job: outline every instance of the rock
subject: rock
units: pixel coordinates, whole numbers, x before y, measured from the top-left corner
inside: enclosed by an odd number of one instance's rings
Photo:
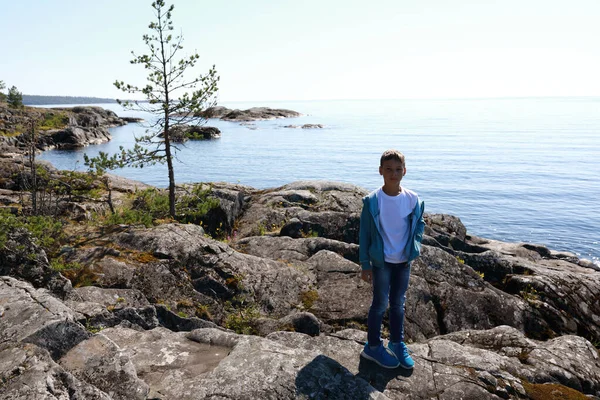
[[[60,365],[79,379],[88,382],[109,395],[113,399],[125,400],[134,399],[142,400],[147,398],[149,387],[146,383],[138,378],[136,370],[128,355],[111,340],[103,334],[98,334],[93,337],[78,344],[59,360]]]
[[[144,264],[137,270],[131,284],[133,288],[137,289],[143,292],[147,299],[154,304],[163,304],[174,310],[183,309],[180,311],[193,316],[197,307],[201,306],[206,308],[205,315],[209,315],[218,321],[223,317],[223,306],[208,294],[198,291],[194,283],[190,278],[190,272],[184,270],[187,266],[174,261],[162,261]]]
[[[539,338],[547,338],[550,330],[548,324],[541,316],[538,310],[523,300],[495,288],[485,281],[465,263],[439,249],[423,245],[421,255],[412,265],[412,275],[407,298],[407,325],[419,325],[421,321],[437,321],[437,334],[467,329],[488,329],[498,325],[510,325]],[[435,315],[417,314],[413,316],[408,310],[422,311],[425,304],[436,311]],[[433,334],[423,332],[427,337]],[[412,277],[420,277],[413,280]]]
[[[214,127],[201,126],[185,125],[178,125],[170,128],[170,139],[174,142],[185,142],[190,139],[195,140],[202,140],[215,139],[220,138],[221,132],[218,128]],[[158,137],[163,137],[162,132]]]
[[[201,112],[199,116],[209,119],[210,118],[220,118],[232,110],[222,106],[213,106],[215,107],[210,107],[205,110]]]
[[[145,332],[140,332],[124,328],[118,327],[104,330],[102,334],[110,339],[129,356],[139,377],[147,383],[150,388],[148,398],[185,399],[191,399],[206,398],[204,388],[207,374],[220,366],[220,362],[229,355],[230,347],[218,344],[204,343],[188,339],[186,333],[174,333],[163,328],[158,328]],[[227,380],[231,382],[239,379],[244,374],[237,376],[229,376]],[[221,390],[230,385],[223,380],[220,385]]]
[[[143,118],[129,117],[121,117],[119,118],[128,123],[139,123],[144,122],[144,120]]]
[[[183,331],[190,331],[202,328],[208,328],[223,329],[212,322],[195,317],[188,318],[182,317],[172,312],[162,305],[156,305],[156,311],[160,325],[172,331],[178,332]]]
[[[74,289],[76,293],[83,301],[100,303],[102,305],[106,307],[110,306],[114,309],[122,309],[128,307],[143,307],[149,305],[148,301],[139,290],[131,289],[118,289],[102,288],[89,286]]]
[[[113,111],[96,106],[75,106],[77,107],[63,108],[52,108],[55,110],[71,112],[70,123],[72,125],[78,125],[82,127],[96,128],[97,127],[111,127],[125,125],[125,121],[120,118]]]
[[[140,329],[151,329],[160,325],[154,307],[149,305],[149,303],[140,291],[131,289],[105,289],[91,286],[74,289],[80,300],[76,301],[70,300],[64,303],[70,308],[84,315],[87,329],[95,330],[99,330],[120,324],[125,321],[128,326],[134,326]]]
[[[359,278],[361,268],[357,264],[345,259],[333,252],[322,249],[305,262],[314,267],[317,279],[317,296],[310,310],[319,318],[329,324],[338,325],[350,320],[365,322],[372,299],[372,290],[370,285]]]
[[[437,358],[454,357],[464,351],[466,347],[483,349],[482,353],[478,356],[476,350],[469,350],[470,355],[463,353],[463,360],[458,362],[462,365],[479,370],[483,369],[491,372],[495,367],[506,372],[500,376],[517,392],[523,390],[513,383],[520,381],[523,377],[527,382],[536,383],[557,383],[588,394],[598,395],[598,380],[600,376],[600,369],[592,366],[600,362],[597,350],[585,339],[575,336],[562,336],[546,342],[539,342],[525,338],[522,333],[512,327],[501,326],[487,331],[476,331],[468,330],[438,337],[429,341],[430,344],[448,340],[461,344],[457,351],[451,350],[455,345],[442,344],[446,350],[436,344],[439,354]],[[482,363],[487,363],[490,367],[484,367]],[[447,353],[444,357],[439,357],[443,353]],[[498,377],[497,373],[491,374]]]
[[[10,276],[31,282],[36,288],[45,288],[61,298],[65,298],[72,294],[72,289],[71,282],[60,274],[51,268],[45,252],[33,242],[31,234],[24,229],[21,228],[10,231],[6,236],[6,241],[4,246],[0,248],[0,276],[5,275]]]
[[[424,218],[426,221],[427,226],[436,231],[447,233],[445,234],[456,236],[460,240],[464,241],[466,234],[467,230],[460,220],[460,219],[454,216],[443,214],[427,214]]]
[[[208,315],[219,320],[223,317],[222,306],[210,297],[199,292],[195,289],[185,265],[174,260],[160,259],[164,255],[154,254],[153,250],[146,251],[140,248],[125,246],[119,246],[120,250],[115,254],[115,248],[91,247],[74,249],[65,254],[65,262],[77,262],[83,265],[82,272],[87,280],[92,280],[95,284],[107,287],[115,287],[131,289],[142,294],[145,299],[152,304],[163,304],[178,312],[193,316],[197,314],[209,319]],[[114,325],[115,317],[103,314],[95,321],[99,324],[105,324]],[[181,225],[190,228],[197,234],[204,236],[202,228],[194,225]],[[117,302],[110,304],[113,310],[126,304],[125,297],[121,303]],[[116,231],[109,235],[111,242],[120,233]],[[148,317],[142,317],[149,323]],[[177,235],[177,230],[171,234]]]
[[[599,313],[598,304],[588,300],[600,296],[600,276],[594,270],[579,266],[579,260],[572,254],[554,252],[543,246],[526,243],[510,243],[476,237],[467,235],[457,218],[439,215],[425,216],[430,226],[426,227],[427,240],[423,243],[430,243],[446,252],[455,256],[456,260],[475,269],[482,278],[500,291],[524,300],[527,308],[515,315],[522,314],[525,318],[522,325],[516,325],[505,318],[496,324],[508,324],[524,330],[533,337],[539,339],[550,338],[558,334],[578,334],[593,340],[600,339]],[[438,308],[438,312],[448,306],[442,302]],[[468,325],[462,325],[462,330]]]
[[[274,320],[269,318],[262,318],[256,321],[258,333],[265,336],[273,332],[285,330],[302,333],[312,336],[318,336],[321,332],[322,323],[315,315],[309,312],[292,312],[292,313],[278,320]]]
[[[245,110],[231,110],[223,107],[217,108],[210,108],[200,115],[206,118],[219,118],[225,121],[245,121],[268,120],[279,118],[288,118],[301,116],[301,114],[295,111],[283,109],[273,109],[265,107],[255,107]]]
[[[358,263],[358,245],[320,237],[315,237],[294,239],[286,236],[253,236],[238,240],[232,244],[235,248],[242,252],[264,258],[289,262],[298,261],[305,261],[323,249],[336,253],[349,260]]]
[[[121,177],[113,174],[105,173],[105,175],[109,178],[111,190],[115,191],[127,193],[133,193],[137,191],[141,191],[147,189],[152,188],[152,186],[145,184],[141,182]]]
[[[589,268],[594,270],[596,271],[600,271],[600,265],[595,264],[593,261],[586,259],[580,259],[577,264],[585,268]]]
[[[408,345],[416,362],[414,370],[385,370],[359,357],[366,338],[366,332],[348,329],[329,336],[310,336],[295,332],[275,332],[264,338],[236,334],[213,329],[198,329],[191,332],[171,332],[161,327],[143,332],[120,327],[110,328],[78,345],[60,360],[64,373],[84,377],[113,398],[143,398],[142,392],[148,384],[148,398],[176,398],[180,399],[209,398],[245,399],[252,398],[294,399],[299,398],[351,398],[380,399],[431,398],[449,399],[462,398],[492,399],[505,398],[536,398],[534,394],[544,390],[580,396],[598,396],[600,392],[600,360],[597,352],[589,342],[579,337],[565,336],[546,342],[531,340],[514,328],[501,326],[488,330],[468,330],[437,337],[423,343]],[[0,371],[12,371],[15,360],[4,353],[5,344],[0,349]],[[29,375],[28,388],[47,381],[46,377]],[[0,395],[16,387],[12,379],[7,386],[0,387]],[[106,379],[119,372],[120,379]],[[5,366],[4,360],[10,360],[11,370]]]
[[[10,400],[74,399],[105,400],[112,400],[112,397],[84,381],[78,379],[54,362],[47,351],[32,344],[26,343],[2,342],[0,346],[0,392],[0,398]]]
[[[600,275],[595,271],[561,259],[544,259],[540,257],[526,257],[519,249],[520,244],[513,244],[512,247],[506,244],[498,245],[494,242],[490,242],[490,250],[479,254],[459,253],[465,262],[482,273],[486,279],[503,291],[523,298],[540,316],[548,324],[547,337],[557,334],[579,334],[592,339],[600,338],[600,305],[596,302],[590,302],[589,299],[600,296]]]
[[[491,286],[469,267],[443,251],[429,246],[423,246],[422,255],[414,263],[407,299],[405,328],[407,337],[413,340],[421,340],[444,333],[470,328],[486,329],[501,324],[507,324],[537,335],[549,332],[549,327],[537,310],[526,302]],[[296,239],[264,236],[241,239],[234,244],[241,251],[258,256],[280,260],[304,271],[311,285],[303,294],[312,297],[309,311],[326,324],[332,325],[347,324],[365,324],[371,301],[371,287],[359,278],[360,268],[357,262],[357,246],[322,238]]]
[[[430,214],[426,213],[424,217],[426,223],[423,241],[423,244],[442,248],[447,252],[454,255],[454,250],[458,250],[473,253],[484,252],[486,248],[479,246],[478,243],[488,243],[487,240],[478,242],[465,240],[467,236],[466,229],[458,217],[442,214]]]
[[[324,126],[321,124],[304,124],[300,126],[298,125],[285,125],[284,128],[291,128],[295,129],[299,128],[306,129],[322,129]]]
[[[279,321],[284,325],[288,324],[292,326],[295,332],[303,333],[311,336],[315,336],[319,335],[321,322],[311,313],[307,312],[299,312],[301,313],[292,314],[285,317]]]
[[[366,381],[357,377],[343,365],[319,351],[301,347],[295,348],[279,341],[243,336],[239,336],[213,330],[202,329],[190,332],[187,337],[192,340],[205,344],[231,346],[229,353],[217,366],[205,376],[196,394],[199,398],[212,397],[218,394],[224,398],[240,399],[247,398],[278,399],[313,398],[356,399],[387,399],[372,389]],[[345,350],[338,348],[337,360],[351,352],[355,366],[361,346],[347,343],[351,349]],[[288,334],[301,337],[300,344],[320,340],[301,334],[291,332]],[[230,382],[227,387],[222,386],[223,381]],[[235,380],[230,379],[231,376],[236,376]]]
[[[198,225],[165,224],[151,229],[133,229],[116,235],[112,238],[119,246],[150,252],[157,258],[177,260],[178,265],[184,266],[187,272],[178,282],[191,282],[196,290],[214,301],[221,299],[211,286],[205,286],[207,278],[231,290],[238,295],[243,296],[248,304],[255,304],[271,315],[280,317],[288,314],[292,305],[297,304],[301,292],[307,290],[308,280],[303,273],[282,263],[242,254],[237,252],[223,243],[209,239],[200,233]],[[155,296],[164,296],[167,291],[163,290]],[[140,286],[134,286],[145,292]]]
[[[82,128],[77,126],[73,126],[65,129],[53,132],[45,141],[44,144],[47,148],[55,148],[69,150],[91,145],[104,143],[110,140],[111,136],[108,130],[100,128]]]
[[[28,283],[19,281],[13,278],[4,276],[0,278],[0,305],[4,311],[2,317],[2,322],[0,326],[0,343],[8,341],[32,343],[49,351],[53,359],[58,359],[74,346],[89,337],[89,333],[77,321],[82,318],[44,289],[35,289]]]
[[[358,231],[360,215],[362,208],[362,197],[367,194],[365,190],[350,184],[322,181],[300,181],[279,188],[250,193],[249,204],[241,217],[237,222],[238,228],[238,237],[259,236],[269,233],[280,234],[281,228],[286,227],[283,232],[292,237],[320,236],[352,243],[358,243]],[[299,222],[291,222],[294,217],[302,223],[301,228]],[[286,228],[288,222],[293,224]]]
[[[238,234],[233,232],[236,220],[241,214],[245,205],[249,193],[254,190],[247,186],[236,184],[231,184],[220,182],[202,185],[202,190],[207,190],[209,198],[218,199],[218,205],[210,209],[204,217],[196,223],[201,223],[208,233],[214,237],[235,236]],[[183,186],[186,193],[190,192],[189,187]]]
[[[78,248],[64,249],[62,255],[65,259],[65,262],[73,263],[75,262],[83,266],[81,273],[84,279],[96,285],[108,288],[131,288],[133,279],[139,271],[137,267],[141,263],[127,263],[120,258],[121,253],[113,248],[109,248],[100,246],[92,246],[84,248]]]
[[[93,309],[91,312],[89,308],[81,308],[82,302],[73,308],[86,315],[86,328],[92,331],[100,331],[108,327],[113,327],[119,325],[125,326],[132,329],[141,330],[153,329],[161,325],[154,306],[149,306],[137,308],[130,307],[110,311],[105,308],[101,310]],[[82,303],[88,305],[94,303]]]
[[[74,149],[86,146],[92,144],[99,144],[111,140],[111,136],[108,130],[108,128],[126,124],[126,122],[118,117],[114,112],[99,107],[89,106],[81,106],[70,108],[53,108],[56,110],[70,113],[68,126],[64,129],[52,130],[45,135],[40,137],[40,144],[45,149],[53,148],[66,149]]]

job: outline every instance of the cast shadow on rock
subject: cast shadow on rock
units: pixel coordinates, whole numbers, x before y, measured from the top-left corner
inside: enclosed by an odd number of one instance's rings
[[[387,386],[390,381],[399,377],[409,378],[413,373],[413,369],[404,369],[400,367],[393,369],[382,368],[372,361],[360,357],[359,367],[359,371],[356,376],[363,379],[379,392],[384,392]]]
[[[375,391],[383,392],[389,382],[399,376],[410,376],[412,371],[399,368],[388,370],[380,367],[374,363],[360,358],[359,367],[359,373],[355,375],[338,362],[324,355],[319,355],[299,371],[296,377],[296,394],[311,399],[343,399],[366,400],[370,398]]]

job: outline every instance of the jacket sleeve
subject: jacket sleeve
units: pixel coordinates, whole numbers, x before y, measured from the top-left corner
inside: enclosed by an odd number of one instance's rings
[[[417,240],[419,244],[421,244],[424,232],[425,223],[424,218],[424,210],[425,206],[424,202],[419,200],[418,205],[420,209],[420,216],[417,223],[415,240]]]
[[[359,260],[362,270],[368,270],[372,269],[369,253],[369,249],[371,244],[371,215],[368,209],[368,202],[365,200],[363,200],[363,208],[361,214],[360,220],[359,237]]]
[[[420,254],[421,250],[421,244],[424,232],[425,223],[424,220],[424,202],[418,200],[414,210],[415,215],[417,218],[412,222],[415,224],[414,231],[409,243],[408,261],[410,262],[417,258]]]

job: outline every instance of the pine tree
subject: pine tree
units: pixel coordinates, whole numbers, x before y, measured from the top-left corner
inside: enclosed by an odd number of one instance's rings
[[[15,108],[19,108],[23,107],[23,102],[22,93],[18,91],[18,89],[14,86],[12,86],[9,90],[7,98],[7,102],[9,106]]]
[[[183,36],[170,34],[173,29],[172,15],[174,4],[167,8],[164,1],[158,0],[152,3],[156,19],[149,24],[150,33],[143,35],[143,40],[149,50],[149,54],[137,55],[133,52],[132,64],[141,64],[148,72],[147,85],[143,87],[134,86],[120,81],[113,83],[117,88],[129,94],[142,93],[147,101],[117,101],[127,109],[143,111],[153,114],[158,120],[146,130],[146,135],[137,138],[133,149],[125,150],[122,146],[119,153],[111,155],[101,152],[98,157],[90,158],[84,156],[86,165],[99,171],[127,166],[140,167],[166,162],[168,171],[169,187],[169,210],[171,217],[175,219],[175,180],[173,166],[173,160],[177,147],[171,143],[170,131],[177,126],[190,124],[197,125],[205,121],[197,116],[205,109],[215,104],[218,78],[214,64],[206,74],[197,75],[193,78],[186,80],[186,73],[197,64],[199,56],[196,52],[188,57],[178,58],[178,54],[182,48]]]
[[[6,96],[3,92],[3,91],[6,87],[4,81],[0,80],[0,102],[2,102],[6,101]]]

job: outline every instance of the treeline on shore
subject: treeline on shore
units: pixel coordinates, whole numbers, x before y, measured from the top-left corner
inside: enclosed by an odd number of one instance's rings
[[[31,95],[27,95],[23,94],[23,105],[44,105],[67,104],[83,104],[106,103],[116,103],[116,99],[79,96],[53,96]]]

